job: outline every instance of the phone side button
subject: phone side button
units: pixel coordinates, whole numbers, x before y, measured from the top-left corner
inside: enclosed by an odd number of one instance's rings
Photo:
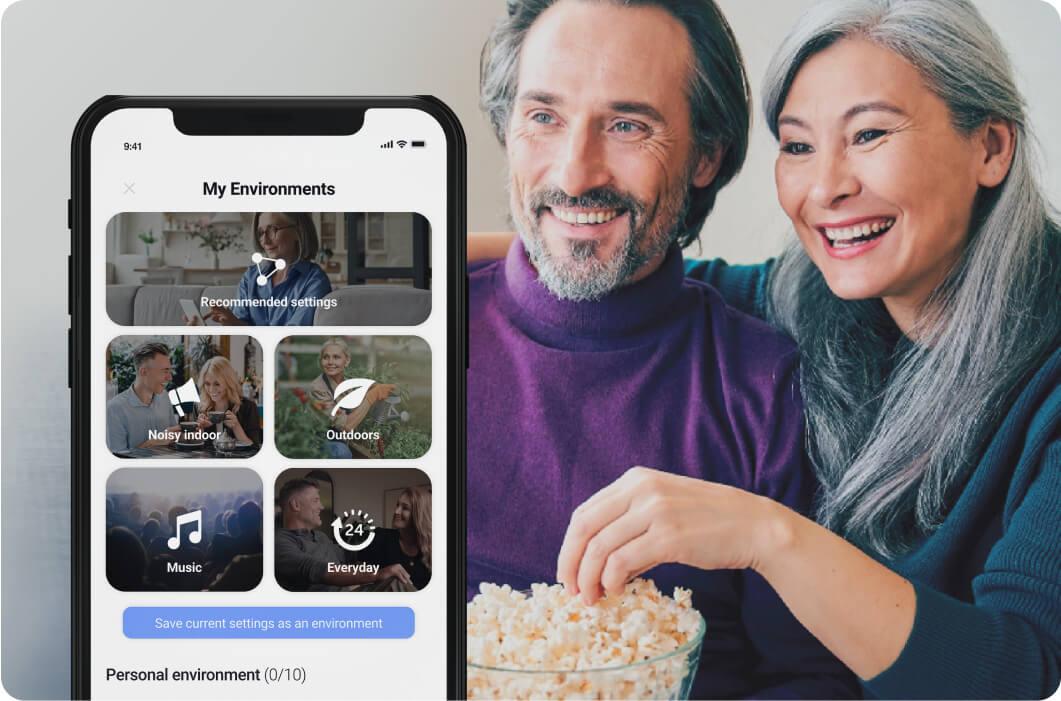
[[[68,229],[72,230],[72,199],[68,198],[67,206],[68,222]]]
[[[464,359],[465,369],[469,370],[470,354],[470,319],[469,315],[470,283],[470,277],[465,273],[464,290],[464,346]]]
[[[68,388],[72,390],[72,376],[73,354],[72,331],[69,327],[67,332],[68,338],[68,375],[67,379],[68,383]]]
[[[72,256],[68,254],[68,274],[67,278],[68,294],[68,315],[72,315],[72,283],[73,279],[72,272]]]

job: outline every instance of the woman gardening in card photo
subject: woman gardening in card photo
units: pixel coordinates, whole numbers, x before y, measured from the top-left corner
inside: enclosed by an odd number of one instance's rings
[[[394,384],[375,383],[369,389],[364,399],[359,406],[351,409],[343,408],[333,411],[336,404],[335,391],[346,378],[345,372],[351,361],[351,353],[346,341],[338,337],[332,337],[323,342],[319,355],[319,362],[322,372],[310,385],[310,394],[315,406],[321,411],[329,415],[331,428],[338,433],[346,433],[355,432],[373,407],[380,401],[394,393],[397,388]],[[353,453],[347,440],[326,437],[325,445],[328,458],[348,459],[353,457]]]
[[[241,278],[238,287],[237,300],[245,303],[230,307],[213,305],[202,319],[227,326],[249,325],[254,326],[313,325],[317,306],[304,304],[302,300],[320,300],[332,291],[332,285],[325,271],[315,262],[319,246],[317,231],[310,214],[303,212],[255,212],[252,226],[256,262],[262,260],[249,266]],[[283,300],[285,304],[264,305],[266,300]],[[202,323],[183,315],[186,325]]]

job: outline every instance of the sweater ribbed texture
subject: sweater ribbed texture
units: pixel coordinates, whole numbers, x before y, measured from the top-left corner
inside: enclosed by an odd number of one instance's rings
[[[504,260],[469,268],[467,595],[472,596],[481,582],[508,584],[518,589],[556,580],[556,560],[573,509],[637,464],[757,492],[800,511],[810,508],[816,482],[801,453],[804,431],[795,368],[797,351],[791,341],[759,320],[728,308],[714,289],[684,277],[680,252],[674,247],[656,271],[593,302],[559,300],[542,284],[518,240]],[[763,578],[750,571],[706,571],[671,562],[645,572],[668,595],[679,585],[692,591],[692,603],[704,616],[708,626],[692,691],[695,698],[852,698],[861,692],[852,675],[799,624]]]
[[[943,524],[912,551],[887,564],[913,583],[918,598],[913,630],[898,658],[888,669],[863,684],[868,695],[876,698],[991,699],[1045,698],[1057,691],[1061,674],[1061,348],[1035,373],[1008,411]],[[686,274],[715,286],[729,304],[764,319],[769,263],[757,266],[730,266],[722,261],[686,261]]]

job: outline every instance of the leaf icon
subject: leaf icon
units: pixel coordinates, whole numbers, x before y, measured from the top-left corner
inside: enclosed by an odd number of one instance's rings
[[[330,415],[334,417],[340,409],[354,409],[361,405],[369,389],[375,384],[374,380],[362,378],[353,378],[342,381],[336,388],[333,394],[333,398],[338,400]],[[345,396],[339,397],[345,392]]]

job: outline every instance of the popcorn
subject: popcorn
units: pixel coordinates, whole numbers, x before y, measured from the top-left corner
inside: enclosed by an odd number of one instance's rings
[[[560,585],[532,584],[529,594],[512,590],[508,585],[480,584],[480,593],[468,604],[467,671],[469,699],[539,699],[686,698],[699,660],[702,617],[691,605],[691,591],[676,587],[673,599],[662,595],[651,580],[637,579],[629,583],[621,594],[611,595],[588,607]],[[690,650],[657,660],[691,643]]]

